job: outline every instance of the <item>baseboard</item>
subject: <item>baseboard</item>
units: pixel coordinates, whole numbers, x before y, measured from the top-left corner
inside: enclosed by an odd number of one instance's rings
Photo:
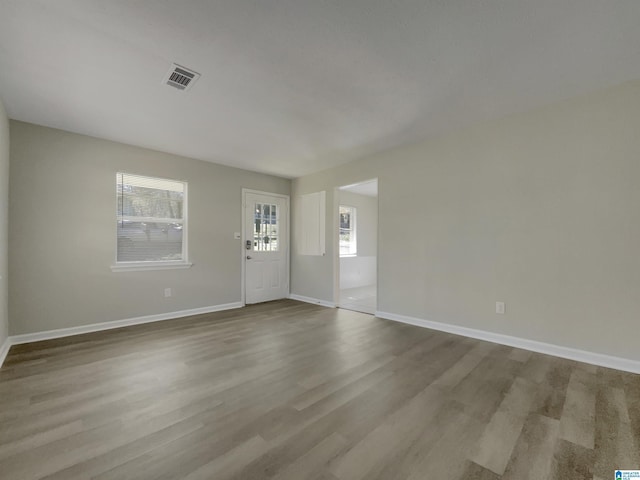
[[[9,336],[0,347],[0,368],[1,368],[5,360],[10,348],[12,344]]]
[[[330,302],[323,300],[318,299],[295,294],[290,294],[288,298],[302,302],[314,304],[330,308],[335,308],[336,306],[334,302]]]
[[[243,307],[242,302],[234,302],[225,304],[171,312],[106,322],[40,332],[12,336],[7,339],[10,345],[22,344],[88,333],[119,328],[136,325],[180,318],[194,315],[210,313],[239,308]]]
[[[412,325],[445,332],[500,344],[577,361],[594,365],[640,374],[640,361],[600,354],[558,345],[552,344],[516,337],[444,323],[430,321],[418,318],[380,311],[376,311],[375,315],[380,318],[396,321]]]

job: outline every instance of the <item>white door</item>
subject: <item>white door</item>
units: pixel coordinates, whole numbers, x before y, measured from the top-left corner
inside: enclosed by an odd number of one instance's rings
[[[288,287],[288,198],[274,195],[245,192],[244,204],[245,212],[244,240],[245,270],[245,303],[250,304],[268,301],[288,297]]]

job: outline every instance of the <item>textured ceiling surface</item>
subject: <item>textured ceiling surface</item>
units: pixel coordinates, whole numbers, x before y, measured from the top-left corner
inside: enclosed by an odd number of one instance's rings
[[[640,78],[640,0],[223,0],[55,0],[0,0],[0,94],[11,118],[210,161],[293,178],[330,167],[370,153],[634,79]],[[188,92],[181,92],[160,83],[173,61],[203,75]]]

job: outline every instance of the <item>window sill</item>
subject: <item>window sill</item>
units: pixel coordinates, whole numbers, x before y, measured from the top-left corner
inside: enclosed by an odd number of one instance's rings
[[[193,264],[189,262],[130,262],[113,265],[110,267],[112,272],[144,271],[159,270],[164,270],[185,269],[190,268]]]
[[[357,254],[341,254],[340,257],[343,258],[348,257],[346,258],[353,257],[357,257]]]

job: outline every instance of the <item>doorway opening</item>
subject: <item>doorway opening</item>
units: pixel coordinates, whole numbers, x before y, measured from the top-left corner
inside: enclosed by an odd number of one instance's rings
[[[341,308],[372,314],[376,312],[377,302],[378,203],[378,180],[374,179],[354,184],[342,186],[337,189],[338,220],[337,277],[337,305]]]

